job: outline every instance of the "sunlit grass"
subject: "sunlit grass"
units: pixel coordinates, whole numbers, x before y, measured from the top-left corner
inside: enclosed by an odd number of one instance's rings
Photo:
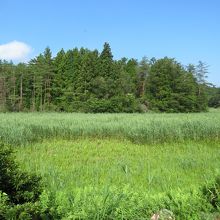
[[[45,187],[39,202],[45,207],[51,207],[52,212],[56,210],[57,219],[149,219],[154,212],[164,208],[174,211],[177,219],[202,219],[198,216],[203,213],[208,214],[212,209],[201,193],[201,188],[208,182],[212,181],[220,172],[220,110],[212,111],[208,113],[190,114],[158,114],[154,113],[144,114],[93,114],[59,113],[12,113],[0,114],[0,140],[13,146],[16,152],[16,157],[22,169],[40,174]]]
[[[126,185],[138,191],[150,193],[157,193],[176,189],[186,190],[199,187],[216,175],[220,166],[220,145],[216,143],[195,143],[191,142],[183,144],[147,145],[140,145],[132,143],[128,141],[121,141],[109,139],[100,140],[87,138],[73,141],[56,140],[33,145],[29,147],[21,147],[17,152],[17,157],[24,169],[40,173],[44,179],[48,188],[56,191],[63,190],[67,191],[72,188],[81,187],[98,187],[102,188],[108,185],[118,187]]]
[[[176,142],[181,142],[191,140],[195,141],[220,139],[220,111],[212,111],[208,113],[174,114],[158,114],[154,113],[144,114],[94,114],[60,113],[0,113],[0,140],[15,145],[24,145],[48,139],[58,138],[61,139],[69,139],[71,140],[80,137],[94,137],[102,138],[111,137],[123,140],[124,139],[130,140],[135,143],[153,143]]]

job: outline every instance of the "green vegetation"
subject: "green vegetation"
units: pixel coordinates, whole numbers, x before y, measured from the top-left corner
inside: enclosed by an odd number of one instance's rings
[[[0,111],[4,112],[11,111],[23,111],[27,112],[38,111],[79,112],[88,112],[92,113],[105,112],[115,113],[124,112],[130,113],[135,112],[145,112],[150,110],[164,112],[197,112],[206,111],[208,106],[215,107],[219,107],[219,95],[216,88],[207,83],[205,80],[208,72],[207,65],[199,60],[198,65],[191,65],[185,66],[178,62],[174,59],[166,57],[157,60],[154,58],[149,59],[145,57],[141,60],[123,58],[119,60],[114,60],[109,43],[105,43],[103,49],[100,54],[97,50],[92,51],[84,48],[80,49],[76,48],[68,51],[60,50],[54,58],[49,48],[45,49],[44,53],[31,60],[28,64],[15,64],[0,60]]]
[[[208,105],[211,107],[215,108],[219,108],[220,106],[220,88],[209,88],[207,92],[208,92],[208,97],[209,95],[208,101],[209,99]]]
[[[12,156],[12,150],[4,145],[0,144],[0,200],[0,219],[29,219],[31,213],[24,211],[29,206],[29,211],[34,208],[35,203],[39,197],[42,191],[42,188],[40,182],[40,177],[21,171],[18,166],[15,162]],[[35,215],[36,219],[37,217],[36,213]]]
[[[16,219],[28,218],[49,219],[149,219],[155,213],[161,213],[165,209],[169,210],[175,215],[175,219],[185,220],[192,219],[217,219],[220,207],[219,179],[215,180],[216,176],[220,175],[220,146],[219,142],[220,132],[220,114],[219,110],[214,109],[207,113],[171,114],[148,113],[144,114],[93,114],[71,113],[0,113],[0,133],[1,141],[8,144],[13,144],[16,150],[16,159],[23,171],[31,173],[35,173],[42,177],[44,189],[38,200],[31,204],[27,203],[9,208],[8,196],[3,193],[0,194],[0,210],[9,210],[3,215]]]
[[[202,193],[202,187],[214,179],[215,175],[220,173],[218,169],[220,165],[219,154],[220,146],[217,142],[205,143],[194,143],[154,145],[143,145],[133,144],[128,141],[81,139],[73,141],[59,141],[57,140],[35,144],[29,147],[21,147],[17,153],[17,157],[24,170],[31,172],[38,172],[42,177],[45,182],[46,188],[41,198],[41,202],[44,202],[47,209],[56,209],[56,216],[72,219],[149,219],[153,213],[163,208],[166,208],[173,211],[177,219],[201,219],[202,215],[213,212],[216,210]]]
[[[135,191],[150,193],[161,193],[165,191],[182,189],[187,191],[190,184],[192,189],[197,188],[207,180],[212,179],[219,166],[220,168],[219,152],[220,148],[219,144],[212,142],[212,148],[209,144],[201,143],[168,144],[158,145],[139,145],[126,141],[85,139],[72,141],[61,141],[57,140],[35,144],[30,147],[20,147],[17,155],[24,169],[38,172],[44,177],[47,184],[52,191],[62,191],[65,189],[66,193],[72,189],[79,188],[90,187],[94,186],[98,188],[115,186],[119,187],[124,185],[128,185]]]
[[[194,114],[160,114],[156,113],[138,114],[93,114],[71,113],[4,113],[0,114],[0,139],[7,143],[15,145],[23,145],[38,141],[42,141],[44,139],[51,139],[55,138],[60,139],[74,139],[80,137],[95,137],[102,138],[107,137],[130,140],[136,143],[153,143],[176,142],[181,142],[190,140],[195,141],[202,141],[219,140],[220,136],[220,112],[217,110],[206,113]]]

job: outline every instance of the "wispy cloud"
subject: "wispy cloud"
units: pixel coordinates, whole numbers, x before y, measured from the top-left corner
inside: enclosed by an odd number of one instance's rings
[[[13,41],[5,44],[0,44],[0,59],[10,60],[17,61],[23,61],[27,59],[28,57],[28,56],[32,50],[32,48],[28,45],[25,43],[17,41]]]

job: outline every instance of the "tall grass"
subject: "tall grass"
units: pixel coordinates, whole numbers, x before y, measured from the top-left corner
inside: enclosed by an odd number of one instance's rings
[[[201,187],[220,173],[220,150],[219,146],[220,134],[220,111],[212,111],[208,113],[190,114],[158,114],[154,113],[144,114],[93,114],[61,113],[0,113],[0,140],[15,146],[21,145],[16,151],[16,155],[22,169],[40,174],[43,178],[45,189],[40,202],[42,209],[49,209],[53,214],[54,219],[149,219],[152,214],[163,208],[167,208],[174,212],[176,219],[182,220],[195,219],[209,219],[201,218],[201,214],[216,211],[206,200],[201,193]]]
[[[198,141],[199,140],[219,140],[220,136],[220,111],[213,111],[208,113],[190,114],[158,114],[154,113],[144,114],[91,114],[69,113],[0,113],[0,140],[10,144],[23,145],[47,139],[55,138],[72,139],[79,137],[97,137],[101,138],[106,137],[111,137],[132,140],[133,142],[144,143],[151,143],[178,142],[190,140]]]
[[[95,187],[101,187],[115,185],[119,187],[123,185],[128,185],[137,191],[156,193],[160,193],[165,191],[181,189],[187,190],[191,183],[191,188],[197,188],[207,180],[213,177],[220,167],[219,144],[212,142],[211,146],[206,143],[192,143],[153,145],[140,145],[132,143],[128,141],[108,140],[95,140],[85,138],[73,141],[53,140],[35,144],[29,147],[20,147],[16,155],[24,169],[40,173],[44,177],[49,188],[57,191],[65,189],[67,191],[72,188]]]
[[[212,211],[210,204],[205,200],[200,191],[201,187],[214,178],[219,172],[220,163],[219,154],[219,144],[215,142],[205,143],[173,143],[154,145],[148,145],[144,144],[140,145],[126,141],[84,138],[75,141],[53,140],[17,148],[17,159],[24,170],[38,173],[42,175],[46,187],[41,199],[43,206],[50,206],[59,213],[59,217],[54,219],[150,219],[153,213],[163,208],[167,208],[174,212],[176,219],[182,220],[195,219],[202,219],[206,220],[209,218],[200,218],[202,212],[208,213]]]

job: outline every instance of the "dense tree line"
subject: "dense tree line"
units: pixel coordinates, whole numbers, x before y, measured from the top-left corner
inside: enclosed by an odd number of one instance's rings
[[[220,107],[220,88],[212,87],[207,87],[208,103],[209,107],[218,108]]]
[[[53,58],[49,48],[45,49],[44,53],[31,60],[28,64],[20,63],[16,65],[11,62],[0,61],[0,111],[55,111],[78,112],[144,112],[148,110],[167,112],[193,112],[206,111],[208,102],[207,88],[209,88],[205,80],[207,72],[207,66],[201,62],[196,66],[191,64],[185,67],[175,60],[167,57],[156,60],[155,58],[149,59],[145,57],[139,62],[135,59],[131,59],[123,58],[119,60],[114,60],[109,43],[105,43],[103,49],[100,54],[97,50],[92,51],[84,48],[65,51],[63,49]],[[220,93],[216,91],[215,98],[211,97],[213,99],[218,99]]]

